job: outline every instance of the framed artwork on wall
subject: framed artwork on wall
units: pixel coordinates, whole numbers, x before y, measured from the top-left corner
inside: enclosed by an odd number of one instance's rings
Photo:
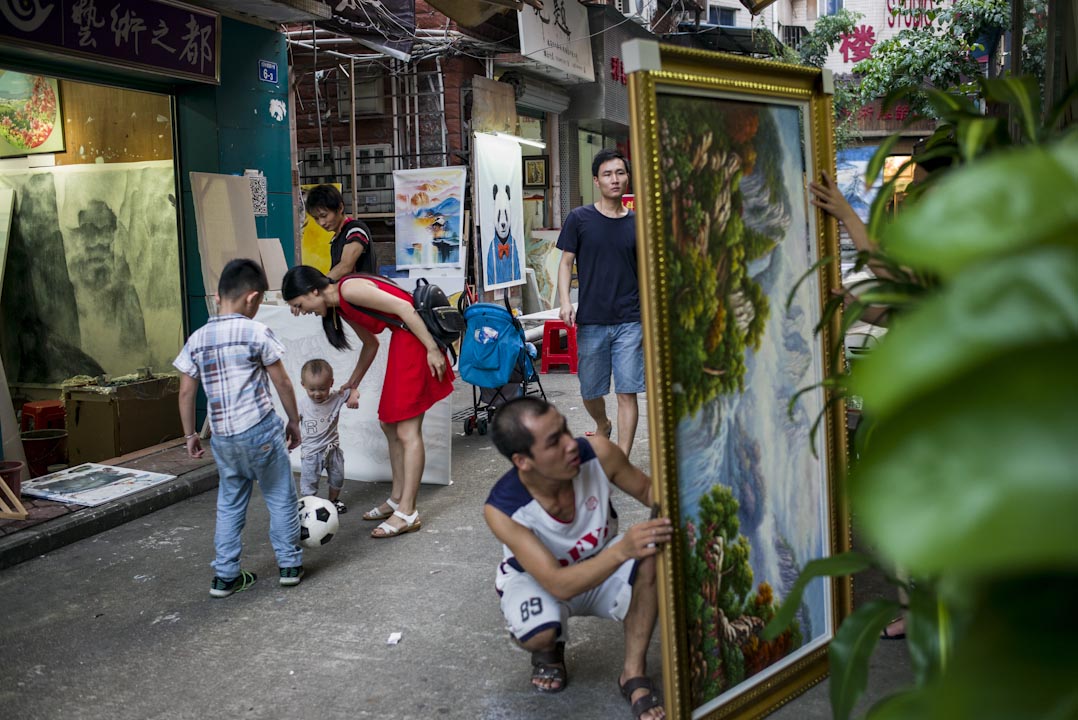
[[[43,153],[57,153],[65,151],[60,91],[57,79],[36,75],[32,75],[0,69],[0,158],[17,157]]]
[[[525,156],[523,159],[523,167],[524,171],[523,186],[526,188],[545,188],[549,186],[549,156]]]
[[[839,331],[838,318],[817,330],[826,298],[839,284],[837,265],[819,262],[838,253],[836,231],[808,202],[807,180],[834,168],[830,96],[824,92],[822,71],[643,42],[641,68],[629,76],[635,182],[653,480],[663,514],[674,521],[675,539],[659,558],[659,587],[666,707],[668,717],[745,718],[763,715],[827,676],[827,647],[851,605],[849,580],[816,579],[810,583],[791,627],[771,641],[761,634],[807,562],[847,551],[850,542],[843,488],[845,447],[843,408],[818,384],[832,372],[830,346]]]

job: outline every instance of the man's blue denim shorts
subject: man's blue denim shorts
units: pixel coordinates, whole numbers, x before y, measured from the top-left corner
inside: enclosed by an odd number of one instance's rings
[[[589,400],[605,396],[610,390],[610,377],[613,372],[615,393],[636,394],[645,392],[645,380],[641,322],[610,325],[577,325],[578,376],[583,400]]]

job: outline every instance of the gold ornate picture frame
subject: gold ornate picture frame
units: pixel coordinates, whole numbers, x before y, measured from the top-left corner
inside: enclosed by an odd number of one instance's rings
[[[851,605],[850,580],[815,579],[808,587],[794,624],[775,640],[765,641],[761,633],[807,562],[849,550],[849,520],[843,485],[846,452],[844,407],[820,385],[833,371],[828,350],[840,330],[837,317],[816,332],[827,297],[838,286],[837,227],[809,203],[807,184],[823,170],[834,171],[832,108],[826,71],[633,40],[622,48],[629,70],[630,106],[653,481],[663,514],[675,522],[675,539],[659,559],[659,600],[667,716],[675,718],[754,718],[768,713],[827,676],[827,646]]]

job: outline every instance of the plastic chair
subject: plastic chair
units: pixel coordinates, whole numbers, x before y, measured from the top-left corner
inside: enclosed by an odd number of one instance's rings
[[[29,431],[51,429],[66,429],[66,410],[64,401],[36,401],[24,403],[22,407],[21,422],[21,431]]]
[[[540,374],[548,374],[550,365],[568,365],[570,374],[577,374],[577,351],[576,330],[575,326],[568,326],[560,320],[547,320],[544,324]],[[566,346],[563,352],[561,341],[561,331],[566,332]]]

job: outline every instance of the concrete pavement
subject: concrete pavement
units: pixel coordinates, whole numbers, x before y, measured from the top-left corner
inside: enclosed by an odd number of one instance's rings
[[[386,496],[386,484],[348,483],[342,498],[350,505],[338,537],[322,549],[305,553],[306,579],[296,588],[278,587],[264,504],[254,498],[245,537],[244,566],[260,575],[253,589],[219,601],[209,597],[215,493],[203,493],[0,571],[0,707],[5,717],[18,718],[274,718],[629,718],[629,710],[615,688],[622,652],[621,628],[609,621],[574,619],[567,654],[571,685],[560,695],[541,696],[530,690],[528,656],[509,643],[493,588],[493,573],[501,549],[482,521],[481,506],[491,484],[507,466],[483,435],[463,436],[460,422],[453,423],[453,485],[422,487],[419,504],[424,520],[423,531],[391,540],[373,540],[359,514]],[[878,699],[911,676],[904,643],[888,643],[877,653],[868,694]],[[574,432],[590,429],[574,375],[543,375],[548,397],[566,414]],[[825,682],[779,710],[776,719],[831,718]],[[624,527],[646,517],[646,511],[622,495],[614,500]],[[641,467],[650,466],[645,420],[640,423],[632,460]],[[651,674],[660,682],[660,648],[657,635],[648,654]],[[880,583],[858,583],[858,600],[888,592]],[[453,404],[458,410],[471,404],[471,387],[460,382]],[[391,632],[403,633],[400,645],[385,644]]]

